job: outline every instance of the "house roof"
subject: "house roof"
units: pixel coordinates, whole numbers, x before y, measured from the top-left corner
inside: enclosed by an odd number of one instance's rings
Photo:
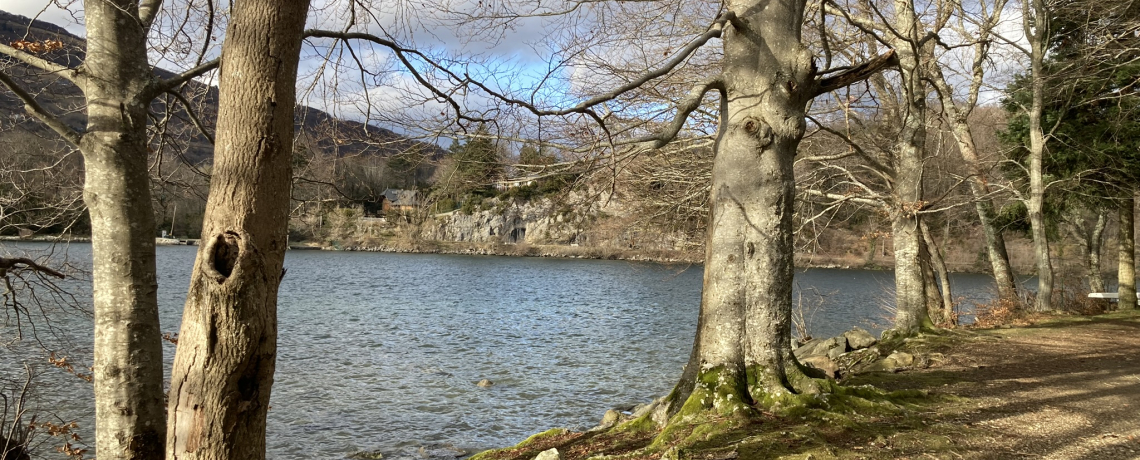
[[[419,200],[418,191],[414,190],[396,189],[386,189],[383,193],[385,200],[396,206],[419,206]]]

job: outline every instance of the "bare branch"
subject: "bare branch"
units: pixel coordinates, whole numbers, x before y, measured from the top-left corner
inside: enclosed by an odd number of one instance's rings
[[[79,145],[82,135],[65,124],[60,119],[48,112],[36,102],[35,98],[14,81],[7,73],[0,71],[0,83],[12,91],[25,104],[25,110],[43,122],[67,141],[77,146]]]
[[[175,87],[202,75],[217,68],[220,63],[220,59],[214,59],[204,63],[181,74],[166,80],[159,81],[152,86],[150,95],[152,98],[164,92],[168,92]]]
[[[862,204],[879,208],[886,208],[887,204],[880,200],[864,198],[852,195],[844,195],[819,191],[811,189],[805,189],[800,191],[807,195],[815,197],[826,198],[832,201],[833,204],[848,202]]]
[[[673,120],[663,129],[657,133],[634,140],[633,143],[653,142],[653,148],[659,148],[675,139],[687,120],[689,115],[699,107],[705,95],[713,89],[721,91],[722,97],[725,89],[723,79],[717,75],[694,87],[686,97],[677,104],[677,112]]]
[[[192,123],[204,137],[208,140],[211,145],[215,144],[214,136],[207,130],[204,124],[200,119],[190,103],[181,93],[177,91],[170,90],[166,93],[173,95],[185,108]]]
[[[8,270],[25,268],[38,272],[44,273],[61,279],[66,278],[64,274],[48,267],[44,266],[29,258],[23,257],[8,258],[0,257],[0,276],[6,276]]]
[[[889,67],[893,67],[898,65],[898,59],[894,50],[890,50],[885,53],[869,61],[846,70],[834,76],[818,79],[816,82],[816,86],[811,97],[813,98],[820,95],[843,88],[855,83],[865,80],[880,71]]]
[[[78,86],[82,86],[85,80],[77,68],[70,68],[44,59],[27,52],[16,49],[6,44],[0,43],[0,53],[10,57],[42,71],[62,76]]]
[[[162,0],[144,0],[140,3],[138,13],[139,17],[139,21],[145,31],[149,31],[160,10]],[[211,3],[209,0],[207,3]]]

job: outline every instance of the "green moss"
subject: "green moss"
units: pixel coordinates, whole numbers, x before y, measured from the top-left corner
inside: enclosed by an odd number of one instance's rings
[[[751,399],[748,395],[746,376],[739,371],[725,366],[717,366],[699,372],[694,389],[676,416],[683,419],[702,415],[707,412],[726,417],[752,412]]]
[[[469,458],[469,460],[479,460],[512,459],[527,456],[532,456],[542,450],[546,450],[548,444],[566,440],[575,434],[564,428],[554,428],[531,436],[513,447],[501,449],[494,449],[478,453]]]
[[[652,418],[652,413],[645,413],[638,417],[620,424],[614,428],[615,431],[620,432],[641,432],[656,431],[658,427]]]
[[[538,443],[550,438],[559,437],[569,434],[570,430],[563,428],[554,428],[543,432],[535,434],[529,437],[515,446],[517,448],[527,447]]]

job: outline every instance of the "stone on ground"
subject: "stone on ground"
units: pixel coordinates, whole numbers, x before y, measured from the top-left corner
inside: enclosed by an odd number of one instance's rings
[[[855,327],[846,332],[842,335],[847,339],[848,345],[852,350],[867,348],[876,344],[877,340],[874,336],[867,331],[858,327]]]
[[[537,455],[534,460],[562,460],[564,459],[563,455],[559,452],[557,448],[552,448],[542,452]]]

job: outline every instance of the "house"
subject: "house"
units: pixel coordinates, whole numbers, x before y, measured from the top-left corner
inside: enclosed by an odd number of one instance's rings
[[[420,203],[419,192],[415,190],[393,189],[386,189],[383,193],[381,204],[381,208],[383,212],[395,211],[404,213],[413,211],[419,207]]]
[[[533,185],[537,182],[532,179],[511,179],[513,180],[508,180],[496,182],[494,186],[497,190],[502,191],[510,190],[510,189]]]

